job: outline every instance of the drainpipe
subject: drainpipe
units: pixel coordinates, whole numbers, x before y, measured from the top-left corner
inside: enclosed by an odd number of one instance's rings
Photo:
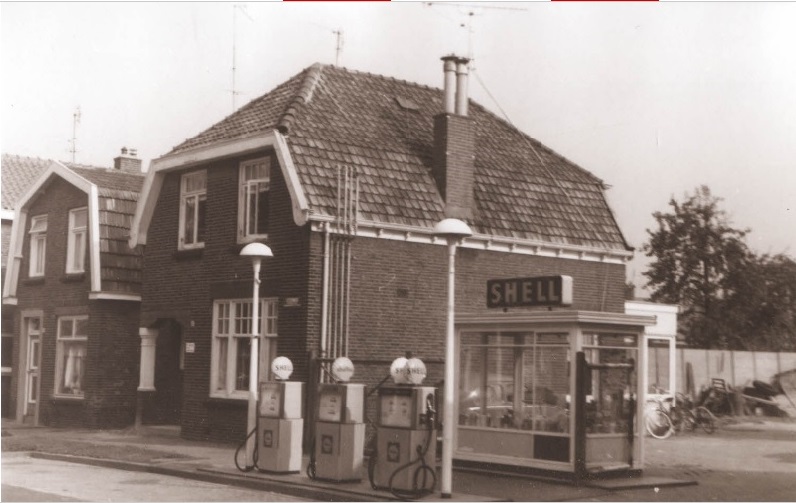
[[[323,224],[324,236],[323,272],[322,283],[322,303],[321,307],[322,311],[321,330],[320,355],[322,358],[327,356],[327,343],[329,300],[329,277],[330,273],[329,269],[330,261],[330,243],[329,222]]]

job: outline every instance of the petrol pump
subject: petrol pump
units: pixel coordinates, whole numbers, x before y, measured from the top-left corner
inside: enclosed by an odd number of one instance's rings
[[[338,482],[361,480],[363,463],[366,426],[364,422],[364,409],[365,385],[348,383],[354,372],[353,362],[345,357],[339,357],[332,363],[332,375],[340,382],[320,384],[318,392],[318,404],[316,416],[314,444],[309,474],[311,477]]]
[[[292,361],[285,357],[277,357],[272,361],[271,370],[278,380],[260,383],[259,392],[257,431],[258,446],[257,457],[257,466],[260,471],[280,473],[293,473],[301,471],[303,419],[302,413],[303,395],[303,382],[287,381],[293,371]]]
[[[375,488],[388,490],[401,497],[416,497],[432,491],[436,483],[435,462],[436,451],[435,402],[435,387],[420,386],[426,375],[425,365],[417,358],[408,359],[401,357],[392,362],[390,371],[395,384],[391,386],[382,386],[379,390],[377,443],[371,483]]]

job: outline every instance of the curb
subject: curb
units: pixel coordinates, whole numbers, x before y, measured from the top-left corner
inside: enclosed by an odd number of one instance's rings
[[[115,460],[32,451],[27,454],[31,457],[42,459],[54,460],[129,471],[140,472],[171,476],[194,480],[233,486],[241,488],[275,492],[281,494],[319,501],[346,502],[368,502],[376,500],[375,495],[343,490],[333,487],[315,487],[271,479],[246,475],[227,474],[200,468],[190,469],[152,465],[140,463]],[[399,501],[387,494],[377,500],[387,501]]]

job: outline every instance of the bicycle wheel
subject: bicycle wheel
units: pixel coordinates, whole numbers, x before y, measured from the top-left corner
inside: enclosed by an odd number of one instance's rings
[[[686,431],[693,432],[696,428],[698,423],[697,419],[692,411],[688,409],[681,409],[681,420],[682,428]]]
[[[716,419],[712,412],[707,408],[703,406],[699,406],[695,411],[695,415],[696,423],[702,427],[707,434],[712,434],[716,428]]]
[[[645,420],[645,425],[647,430],[654,438],[665,439],[669,437],[675,431],[670,417],[666,413],[659,409],[657,409],[647,413]]]

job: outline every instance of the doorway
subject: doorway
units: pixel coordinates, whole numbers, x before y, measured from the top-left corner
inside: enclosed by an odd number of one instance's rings
[[[174,320],[163,320],[158,325],[159,334],[156,341],[155,364],[155,391],[144,411],[143,422],[150,425],[179,425],[181,416],[184,357],[184,343],[181,325]]]
[[[37,424],[40,387],[41,338],[42,330],[42,319],[38,317],[23,318],[24,341],[26,341],[24,345],[25,353],[23,360],[25,363],[23,380],[24,386],[22,395],[22,422],[25,424]]]

